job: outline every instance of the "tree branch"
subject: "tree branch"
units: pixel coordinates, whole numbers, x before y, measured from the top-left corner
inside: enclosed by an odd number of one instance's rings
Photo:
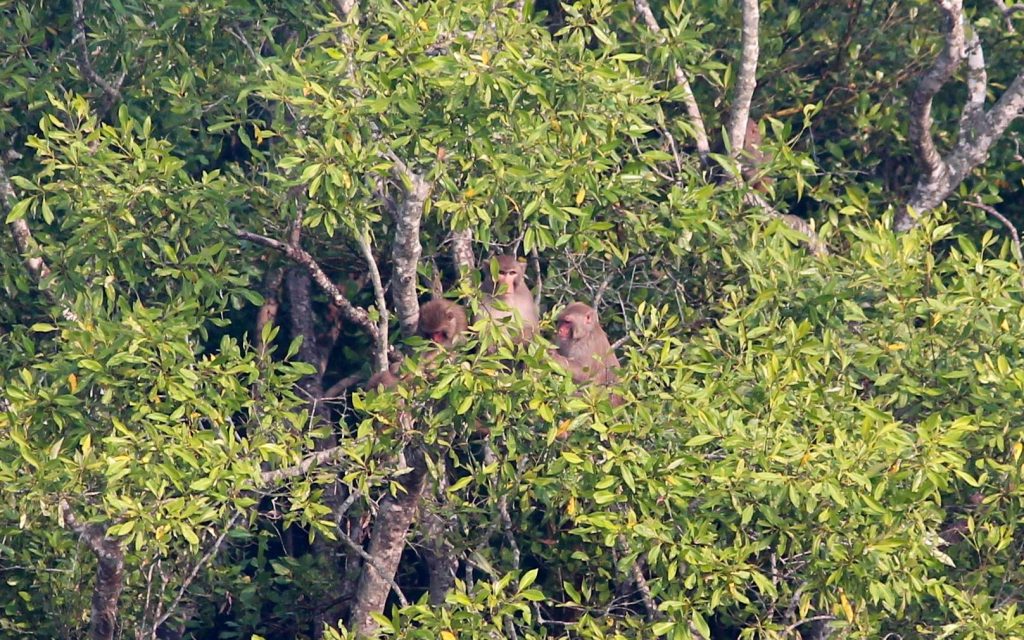
[[[395,235],[392,256],[394,267],[392,282],[392,296],[402,330],[405,335],[415,335],[419,314],[419,306],[416,288],[417,280],[417,270],[422,251],[420,243],[420,227],[424,208],[431,191],[431,184],[410,168],[392,151],[388,150],[385,155],[393,162],[393,171],[403,187],[404,198],[393,210],[395,226]]]
[[[257,234],[242,230],[235,230],[231,232],[238,238],[279,251],[294,262],[307,270],[314,281],[330,298],[333,303],[340,309],[345,319],[358,325],[367,331],[376,344],[380,344],[381,337],[377,326],[373,323],[365,309],[352,305],[310,254],[300,247],[290,245],[280,241]]]
[[[377,263],[373,255],[368,228],[357,233],[356,241],[360,248],[366,261],[375,296],[375,302],[379,316],[377,325],[379,339],[375,340],[374,358],[375,362],[375,371],[386,371],[389,366],[388,356],[389,340],[388,336],[389,326],[389,313],[385,298],[385,293]]]
[[[118,600],[123,587],[123,552],[118,542],[106,536],[106,527],[96,524],[90,525],[80,522],[65,499],[61,499],[58,504],[58,511],[62,525],[78,534],[80,538],[95,554],[98,566],[96,580],[91,602],[90,625],[90,640],[113,640],[117,631]]]
[[[759,9],[758,0],[743,0],[742,11],[742,39],[740,63],[736,78],[735,89],[727,127],[728,136],[731,146],[731,156],[737,159],[744,147],[744,140],[753,92],[756,86],[756,76],[759,53]]]
[[[894,226],[897,231],[906,231],[917,225],[915,215],[935,208],[951,195],[972,170],[987,160],[989,150],[1001,137],[1010,123],[1024,112],[1024,73],[1018,74],[997,102],[987,113],[983,111],[987,79],[983,52],[977,36],[973,31],[969,41],[965,33],[965,18],[961,0],[935,0],[946,17],[946,46],[921,79],[910,101],[911,118],[909,132],[917,157],[924,170],[905,206],[898,212]],[[938,151],[930,131],[932,124],[931,108],[934,97],[950,79],[966,58],[968,65],[967,77],[968,93],[960,121],[956,143],[945,157]]]
[[[1012,222],[993,207],[985,204],[979,201],[964,201],[964,204],[981,209],[1001,222],[1011,234],[1011,240],[1014,254],[1021,272],[1021,282],[1023,288],[1024,286],[1024,253],[1022,250],[1020,237],[1017,229]]]
[[[188,588],[198,575],[199,571],[218,553],[231,530],[241,517],[242,513],[236,513],[228,522],[220,535],[214,543],[194,566],[190,573],[183,582],[174,599],[163,614],[158,616],[152,626],[152,637],[156,638],[159,629],[176,611],[182,599]]]
[[[368,553],[373,559],[361,573],[351,614],[351,628],[360,636],[371,636],[378,626],[370,614],[383,613],[388,589],[382,587],[393,582],[406,542],[406,536],[415,517],[426,484],[427,468],[424,451],[412,446],[405,448],[405,455],[411,467],[398,481],[403,491],[394,498],[388,497],[383,500],[375,520]]]
[[[73,32],[72,45],[75,49],[75,53],[80,71],[89,83],[99,87],[106,96],[106,100],[102,109],[98,110],[101,118],[109,108],[121,100],[120,88],[125,76],[122,75],[116,86],[110,83],[94,70],[88,48],[84,10],[84,0],[73,0],[72,4],[73,18]]]
[[[682,90],[684,105],[686,109],[689,123],[693,131],[698,152],[703,160],[710,152],[710,146],[701,112],[695,98],[689,81],[685,73],[678,64],[673,64],[673,74],[677,85]],[[658,34],[662,31],[650,7],[648,0],[634,0],[634,8],[652,33]]]

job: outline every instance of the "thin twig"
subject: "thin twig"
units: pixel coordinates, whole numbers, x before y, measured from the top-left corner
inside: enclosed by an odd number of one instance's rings
[[[376,363],[375,371],[384,371],[388,369],[389,365],[387,353],[388,347],[389,312],[386,304],[384,287],[381,279],[380,272],[372,251],[369,229],[367,228],[356,234],[356,240],[362,252],[366,262],[374,292],[378,315],[378,335],[375,339],[374,355]]]
[[[983,203],[979,201],[963,201],[967,205],[981,209],[998,220],[1007,228],[1011,235],[1011,240],[1014,254],[1021,272],[1021,278],[1022,286],[1024,286],[1024,253],[1022,250],[1020,237],[1017,229],[1013,223],[992,206]]]
[[[236,513],[228,522],[220,535],[214,543],[193,567],[190,573],[183,582],[176,596],[167,608],[166,612],[153,622],[151,638],[157,638],[157,632],[163,623],[167,621],[174,613],[188,588],[198,575],[200,569],[212,559],[219,551],[225,539],[242,515],[241,513]]]

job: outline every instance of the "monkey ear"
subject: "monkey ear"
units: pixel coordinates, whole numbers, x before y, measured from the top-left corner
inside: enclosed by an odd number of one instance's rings
[[[445,315],[448,320],[454,320],[455,315],[451,307],[447,307],[445,311]]]

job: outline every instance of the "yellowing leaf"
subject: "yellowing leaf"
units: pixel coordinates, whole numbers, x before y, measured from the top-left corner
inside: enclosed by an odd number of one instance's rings
[[[67,378],[70,388],[73,393],[77,391],[78,386],[78,382],[77,377],[74,373],[70,373]]]
[[[488,50],[484,49],[481,54],[481,61],[484,65],[488,65],[489,63],[490,55]]]
[[[1018,461],[1024,449],[1024,444],[1019,441],[1013,444],[1012,453],[1014,461]]]
[[[891,352],[904,350],[907,346],[903,343],[893,343],[886,346],[886,350]]]
[[[851,604],[845,595],[844,591],[840,591],[840,602],[843,612],[846,617],[848,621],[853,622],[854,618],[854,612]]]
[[[450,631],[444,630],[440,632],[441,640],[457,640],[457,637]]]
[[[581,205],[584,200],[586,195],[586,191],[585,187],[581,187],[579,191],[576,195],[575,202],[577,206]]]

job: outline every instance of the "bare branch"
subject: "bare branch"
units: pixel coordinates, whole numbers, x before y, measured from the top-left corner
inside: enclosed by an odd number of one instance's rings
[[[75,48],[75,53],[80,70],[88,82],[99,87],[106,96],[105,104],[100,112],[100,116],[113,105],[121,100],[120,86],[126,76],[122,75],[116,86],[110,83],[94,70],[88,48],[84,10],[84,0],[73,0],[72,4],[73,16],[73,33],[72,44]]]
[[[399,602],[401,606],[408,606],[408,601],[401,589],[393,577],[388,577],[372,556],[346,534],[338,529],[335,533],[349,549],[354,552],[377,572],[391,588]]]
[[[90,640],[112,640],[117,632],[118,599],[123,588],[123,552],[118,542],[106,536],[106,527],[98,524],[90,525],[79,521],[66,500],[62,498],[58,504],[59,516],[64,527],[74,531],[96,556],[98,566],[95,586],[92,594],[90,620]]]
[[[376,343],[380,344],[380,336],[377,326],[373,323],[365,309],[353,305],[345,297],[339,288],[331,280],[311,255],[300,247],[290,245],[277,240],[243,230],[233,230],[233,234],[240,239],[248,241],[277,250],[299,265],[305,268],[316,283],[331,299],[334,304],[340,309],[345,319],[358,325],[365,329]]]
[[[979,201],[964,201],[964,204],[981,209],[1001,222],[1011,234],[1011,240],[1014,254],[1021,272],[1021,281],[1023,287],[1024,285],[1024,253],[1022,250],[1020,237],[1017,229],[1013,223],[992,206],[983,203]]]
[[[933,121],[931,110],[934,97],[952,76],[960,65],[964,57],[965,37],[962,15],[962,0],[937,0],[947,22],[946,44],[932,66],[921,78],[910,99],[910,111],[909,134],[912,144],[930,182],[935,183],[941,181],[948,171],[941,156],[935,145],[931,132]]]
[[[357,373],[341,378],[324,392],[323,399],[328,400],[339,398],[340,394],[364,378],[362,374]]]
[[[379,316],[377,325],[378,331],[378,336],[375,340],[374,356],[375,360],[375,371],[384,371],[388,369],[389,325],[389,314],[385,298],[385,293],[378,266],[374,257],[371,244],[369,228],[357,233],[356,240],[366,261],[375,296],[375,302]]]
[[[1018,4],[1011,7],[1006,5],[1006,3],[1002,0],[993,0],[998,9],[1003,13],[1006,28],[1009,33],[1014,34],[1016,33],[1013,23],[1014,16],[1018,13],[1024,13],[1024,5]]]
[[[782,637],[789,637],[800,625],[818,621],[827,621],[834,620],[835,616],[824,614],[822,615],[815,615],[798,621],[788,626],[782,633]]]
[[[757,64],[759,55],[759,9],[758,0],[743,0],[742,11],[742,44],[739,68],[736,77],[735,89],[727,127],[732,157],[737,159],[744,146],[744,141],[752,98],[756,83]]]
[[[687,111],[689,123],[693,131],[698,152],[702,159],[710,153],[710,146],[702,116],[694,95],[689,81],[685,73],[679,65],[675,63],[673,71],[677,86],[682,90],[684,104]],[[661,28],[649,5],[648,0],[634,0],[634,7],[652,33],[657,34],[661,33]]]
[[[976,30],[973,30],[967,44],[967,79],[968,97],[962,113],[959,126],[961,131],[969,133],[974,129],[982,116],[986,97],[987,81],[987,70],[985,64],[984,52]]]

